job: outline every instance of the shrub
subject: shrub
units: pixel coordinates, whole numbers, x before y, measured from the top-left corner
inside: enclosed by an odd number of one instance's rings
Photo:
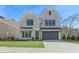
[[[11,39],[9,35],[8,39]]]
[[[15,40],[13,35],[11,38],[11,40]]]
[[[0,41],[7,41],[7,39],[1,38]]]
[[[78,42],[79,40],[79,35],[77,38]]]
[[[70,36],[67,36],[67,40],[70,40]]]
[[[0,42],[2,39],[3,38],[0,38]]]
[[[62,38],[63,40],[67,39],[65,37],[65,34]]]
[[[71,36],[71,40],[75,40],[75,37],[73,36]]]
[[[2,39],[1,37],[0,39]]]
[[[34,37],[32,37],[33,42],[34,41]]]

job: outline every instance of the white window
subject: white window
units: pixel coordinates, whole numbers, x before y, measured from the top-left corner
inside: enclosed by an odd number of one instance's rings
[[[31,36],[31,31],[22,31],[22,38],[30,38]]]
[[[28,19],[27,21],[27,25],[30,26],[34,25],[33,24],[33,20],[32,19]]]
[[[55,20],[45,20],[45,26],[55,26]]]

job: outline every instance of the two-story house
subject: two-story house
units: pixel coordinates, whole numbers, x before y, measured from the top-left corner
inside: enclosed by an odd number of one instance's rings
[[[60,34],[60,28],[61,30],[60,25],[60,21],[61,17],[60,16],[54,9],[54,8],[51,7],[53,6],[48,6],[48,7],[44,9],[43,14],[42,13],[41,17],[39,17],[36,15],[30,10],[26,13],[28,14],[25,14],[22,18],[20,22],[20,39],[27,40],[36,39],[49,40],[56,40],[61,39]]]

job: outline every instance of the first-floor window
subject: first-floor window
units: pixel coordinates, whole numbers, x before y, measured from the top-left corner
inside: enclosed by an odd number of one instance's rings
[[[24,31],[22,31],[22,38],[24,38]]]
[[[25,32],[25,37],[28,37],[28,32]]]
[[[29,37],[31,37],[31,31],[29,31]]]
[[[22,38],[30,38],[31,36],[31,31],[22,31]]]

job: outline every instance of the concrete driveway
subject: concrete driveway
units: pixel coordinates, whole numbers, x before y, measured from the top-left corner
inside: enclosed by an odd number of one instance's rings
[[[54,41],[50,40],[48,41],[44,41],[45,48],[46,52],[50,52],[51,54],[51,52],[56,53],[70,53],[68,52],[73,53],[79,53],[79,44],[73,43],[62,41]]]
[[[0,52],[5,53],[3,52],[10,53],[67,53],[71,52],[72,53],[77,53],[75,52],[79,53],[79,44],[72,43],[68,42],[60,41],[54,41],[50,40],[48,41],[43,41],[45,48],[19,48],[11,47],[13,48],[9,47],[0,47]]]

